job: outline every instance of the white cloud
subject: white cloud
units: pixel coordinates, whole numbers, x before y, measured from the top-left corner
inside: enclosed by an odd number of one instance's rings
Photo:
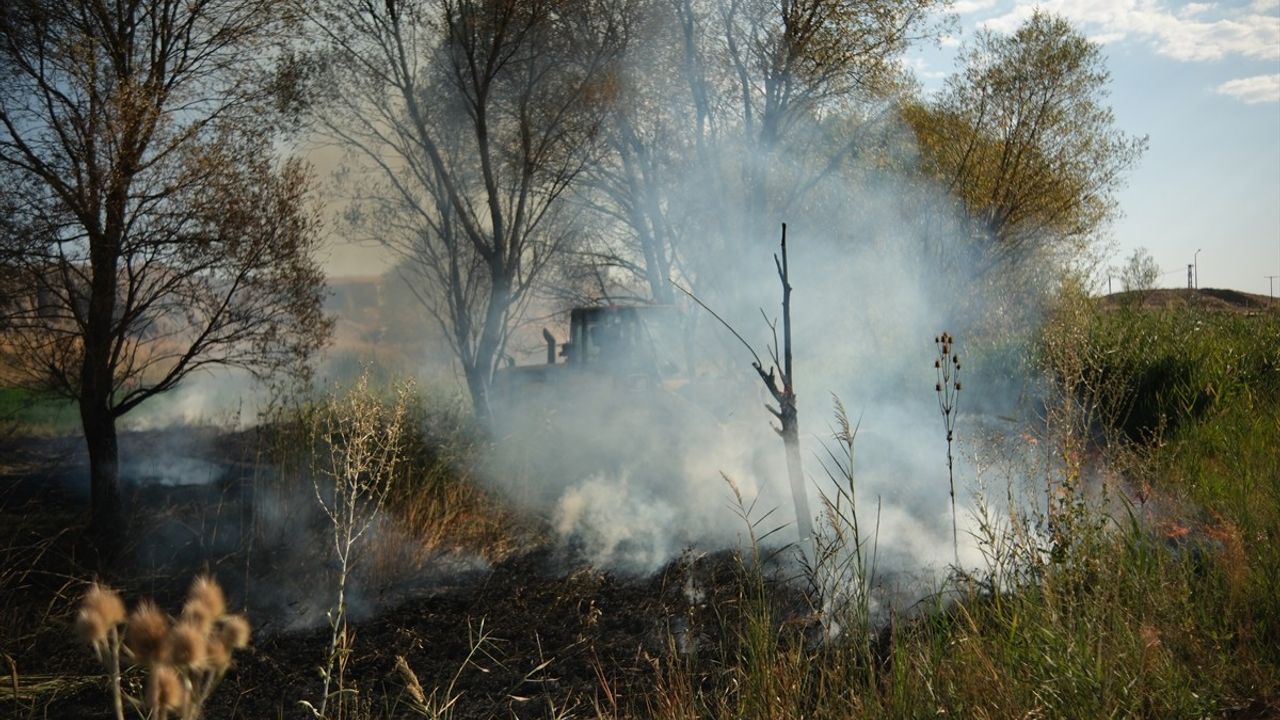
[[[927,61],[920,57],[912,57],[907,60],[906,64],[913,72],[917,77],[923,80],[933,80],[940,79],[946,76],[946,72],[939,70],[933,68]]]
[[[996,0],[958,0],[949,9],[958,14],[968,14],[989,9],[996,5]]]
[[[1215,89],[1218,93],[1236,98],[1247,104],[1255,104],[1280,102],[1280,74],[1269,74],[1237,79],[1222,83]]]
[[[1280,3],[1275,0],[1256,0],[1249,7],[1223,8],[1215,3],[1191,3],[1175,10],[1161,0],[1043,0],[1039,2],[1018,2],[1007,12],[982,23],[985,27],[1004,32],[1011,32],[1038,8],[1066,18],[1081,27],[1097,42],[1116,42],[1126,39],[1142,40],[1152,44],[1159,54],[1185,61],[1213,60],[1229,56],[1239,56],[1269,60],[1280,58]]]

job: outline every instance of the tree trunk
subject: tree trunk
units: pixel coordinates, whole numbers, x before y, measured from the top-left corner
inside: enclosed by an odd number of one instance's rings
[[[484,322],[473,359],[472,366],[464,369],[476,416],[484,424],[491,422],[492,418],[489,396],[489,390],[502,348],[502,340],[508,311],[511,304],[511,281],[505,269],[495,270]]]
[[[492,419],[490,411],[489,394],[490,379],[486,363],[478,359],[473,364],[462,367],[470,396],[473,403],[473,411],[477,420],[482,427],[488,427]]]
[[[90,257],[92,272],[90,282],[80,381],[79,405],[83,429],[89,456],[91,496],[91,531],[96,537],[104,562],[111,563],[121,542],[124,528],[118,479],[118,448],[114,413],[111,405],[115,379],[112,349],[118,287],[117,270],[124,224],[125,186],[119,182],[108,194],[106,205],[106,227],[102,234],[90,233]]]
[[[782,305],[783,317],[783,365],[780,392],[774,394],[779,404],[780,435],[784,443],[788,470],[797,518],[797,525],[801,550],[807,554],[811,562],[816,562],[816,551],[813,527],[813,517],[810,512],[801,461],[798,420],[798,409],[794,381],[792,338],[791,305],[792,286],[789,281],[789,266],[787,250],[786,223],[782,223],[781,259],[774,257],[783,291]]]
[[[798,413],[793,394],[790,399],[789,407],[782,411],[780,435],[784,445],[787,469],[795,508],[800,549],[812,563],[816,559],[816,552],[813,547],[815,541],[812,515],[810,514],[800,450],[798,422]]]
[[[118,446],[114,415],[108,408],[104,398],[97,401],[83,397],[80,408],[83,428],[89,459],[91,494],[91,530],[101,542],[105,542],[104,550],[109,552],[117,543],[123,531],[123,520],[119,478]]]

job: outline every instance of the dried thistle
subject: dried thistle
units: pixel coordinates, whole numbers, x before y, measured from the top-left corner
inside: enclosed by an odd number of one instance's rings
[[[250,635],[250,625],[246,617],[238,614],[225,617],[220,621],[218,629],[218,638],[229,648],[235,650],[242,649],[248,646]]]
[[[158,665],[152,669],[147,679],[146,690],[146,701],[149,707],[158,712],[177,709],[184,705],[186,700],[186,690],[178,674],[173,668],[166,665]]]
[[[86,643],[95,646],[106,642],[110,625],[106,620],[96,609],[89,607],[82,607],[78,612],[75,622],[75,630],[80,639]]]
[[[231,660],[231,651],[221,638],[215,635],[207,638],[206,643],[206,661],[208,666],[216,671],[223,672],[230,666]]]
[[[167,660],[169,649],[169,619],[151,600],[140,602],[128,619],[125,636],[125,645],[140,663],[155,664]]]
[[[215,618],[210,608],[202,600],[190,599],[184,605],[180,618],[182,622],[190,624],[201,629],[201,633],[208,634],[212,629]]]
[[[956,408],[958,397],[962,387],[959,377],[961,366],[959,358],[953,351],[954,337],[948,332],[944,332],[934,339],[939,353],[934,363],[937,378],[935,389],[946,432],[949,491],[952,512],[953,528],[953,547],[956,565],[959,566],[958,549],[958,535],[955,505],[953,445],[955,423],[958,413]]]
[[[179,622],[170,633],[170,656],[174,665],[180,668],[201,668],[206,665],[207,655],[207,637],[203,629],[189,622]]]
[[[94,582],[85,595],[82,602],[82,609],[91,610],[97,613],[109,627],[124,622],[126,615],[125,605],[119,596],[114,590]]]
[[[226,603],[224,594],[220,586],[212,576],[202,574],[195,579],[188,593],[188,603],[201,603],[205,605],[213,619],[219,618],[226,613]]]

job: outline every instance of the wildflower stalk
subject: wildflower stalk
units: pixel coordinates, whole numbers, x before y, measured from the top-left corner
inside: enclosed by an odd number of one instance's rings
[[[955,499],[953,447],[955,421],[958,414],[956,407],[962,386],[959,378],[961,367],[960,358],[953,352],[954,337],[945,331],[939,336],[935,337],[935,344],[939,353],[935,363],[937,378],[935,389],[946,432],[948,478],[953,530],[953,549],[955,564],[959,568],[957,518]]]

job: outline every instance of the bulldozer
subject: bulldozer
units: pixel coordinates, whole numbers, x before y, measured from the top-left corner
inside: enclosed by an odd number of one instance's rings
[[[549,330],[542,331],[546,346],[545,363],[506,367],[496,372],[491,389],[491,415],[502,453],[511,467],[503,471],[517,475],[553,473],[567,477],[586,477],[603,473],[675,477],[688,470],[681,465],[702,450],[719,444],[730,420],[744,416],[726,401],[732,387],[751,387],[747,383],[719,381],[712,369],[694,364],[693,335],[680,309],[671,305],[582,307],[571,309],[568,340],[560,344]],[[536,493],[540,483],[530,481],[527,492]]]
[[[688,343],[682,329],[679,308],[667,305],[623,306],[610,305],[598,307],[577,307],[570,311],[569,340],[560,344],[547,327],[541,332],[546,344],[546,363],[502,368],[495,374],[491,393],[500,407],[515,400],[513,395],[539,391],[539,387],[561,383],[606,382],[638,387],[647,384],[658,384],[669,390],[675,390],[686,384],[690,373]]]

